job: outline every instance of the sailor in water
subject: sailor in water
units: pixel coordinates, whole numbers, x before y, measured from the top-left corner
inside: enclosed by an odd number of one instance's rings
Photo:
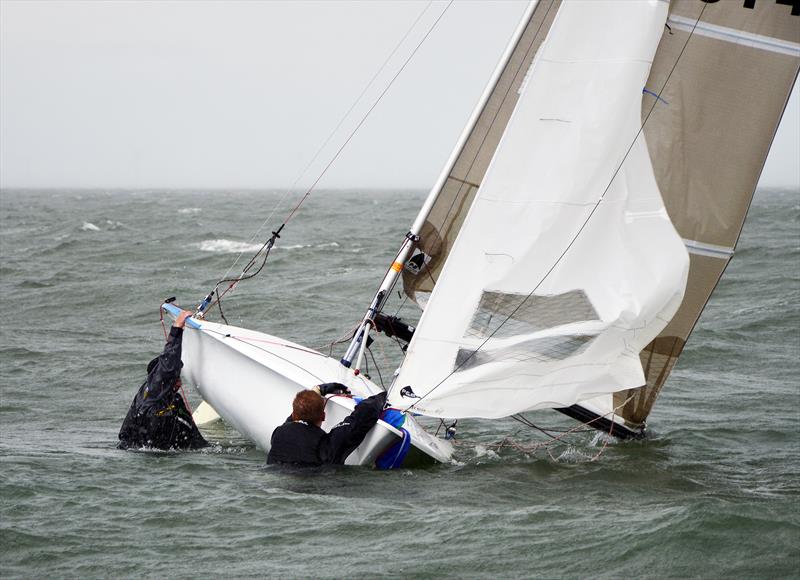
[[[186,318],[192,315],[187,311],[182,311],[172,326],[167,342],[161,355],[151,361],[147,368],[147,378],[136,394],[120,430],[118,447],[122,449],[148,447],[165,450],[174,449],[197,449],[208,445],[196,426],[180,392],[181,351],[182,337]]]
[[[349,454],[360,445],[370,430],[377,422],[386,400],[386,393],[375,394],[359,403],[351,414],[327,433],[320,427],[325,418],[325,395],[348,393],[347,388],[339,383],[326,383],[310,389],[297,392],[293,402],[292,414],[283,425],[276,428],[271,439],[271,448],[267,457],[267,464],[287,464],[299,466],[319,466],[329,464],[343,464]]]

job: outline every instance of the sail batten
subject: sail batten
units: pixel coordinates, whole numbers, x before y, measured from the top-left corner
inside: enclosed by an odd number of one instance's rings
[[[796,42],[779,38],[750,33],[744,30],[710,24],[678,15],[671,15],[668,19],[668,23],[675,29],[731,43],[792,56],[800,56],[800,45]]]

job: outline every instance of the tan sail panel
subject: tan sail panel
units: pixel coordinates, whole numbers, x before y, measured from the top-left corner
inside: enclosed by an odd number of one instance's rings
[[[760,174],[800,66],[800,15],[793,15],[793,6],[771,2],[746,3],[735,1],[709,3],[698,0],[673,0],[668,22],[645,89],[657,94],[670,77],[658,100],[646,93],[642,113],[644,120],[656,102],[644,130],[659,187],[671,219],[685,241],[691,257],[688,285],[681,307],[665,330],[640,354],[647,379],[647,386],[615,394],[615,407],[630,399],[620,414],[632,425],[643,424],[728,262],[737,243]],[[678,66],[674,66],[685,44]]]
[[[498,80],[496,85],[459,155],[448,178],[443,185],[422,231],[411,262],[403,270],[404,293],[424,307],[425,295],[432,291],[448,253],[456,238],[518,100],[518,92],[540,45],[546,37],[561,0],[540,0]]]

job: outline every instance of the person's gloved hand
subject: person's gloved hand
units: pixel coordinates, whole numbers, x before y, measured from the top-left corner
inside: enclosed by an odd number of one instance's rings
[[[325,383],[318,385],[319,394],[324,397],[325,396],[335,394],[339,395],[350,394],[349,389],[344,385],[340,383],[333,382],[331,383]]]
[[[364,401],[374,401],[379,402],[382,409],[386,402],[387,396],[387,392],[384,391],[377,394],[371,396]]]

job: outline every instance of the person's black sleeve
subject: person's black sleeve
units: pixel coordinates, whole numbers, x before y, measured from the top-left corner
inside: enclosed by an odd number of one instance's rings
[[[369,397],[361,402],[350,415],[332,429],[326,438],[320,442],[319,455],[323,463],[343,464],[346,458],[364,439],[373,426],[377,423],[386,400],[386,392]]]
[[[180,375],[182,365],[181,361],[183,328],[172,327],[167,343],[158,358],[158,362],[147,377],[147,396],[144,404],[160,402],[172,393],[176,381]]]

